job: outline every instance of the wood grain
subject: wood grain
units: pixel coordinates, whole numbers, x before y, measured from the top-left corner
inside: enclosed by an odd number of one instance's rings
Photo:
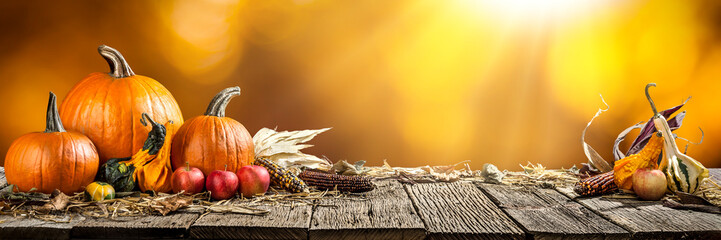
[[[710,170],[709,168],[709,173],[712,179],[717,182],[721,182],[721,168],[711,168]]]
[[[38,220],[38,219],[23,217],[16,217],[9,215],[0,215],[0,239],[70,239],[71,235],[71,230],[74,225],[80,221],[84,220],[84,218],[80,216],[76,216],[72,217],[68,216],[62,219],[62,221],[69,221],[66,223],[61,223]],[[4,168],[0,166],[0,190],[8,185],[7,184],[4,172]]]
[[[190,226],[190,237],[198,239],[307,239],[312,209],[311,205],[299,205],[297,206],[267,206],[258,208],[270,210],[269,214],[262,216],[236,214],[228,213],[230,214],[213,213],[202,217]]]
[[[150,216],[115,219],[87,219],[76,215],[66,223],[49,222],[28,218],[17,218],[7,215],[0,215],[0,239],[16,239],[39,238],[51,239],[92,238],[138,239],[149,238],[222,238],[253,239],[315,239],[370,238],[375,235],[379,238],[415,239],[426,237],[430,239],[461,239],[546,238],[658,238],[721,239],[721,217],[716,214],[666,208],[656,201],[640,201],[633,199],[611,199],[600,197],[580,198],[569,188],[556,189],[561,195],[545,189],[533,189],[483,184],[476,187],[473,183],[467,182],[402,185],[394,181],[384,181],[379,188],[368,194],[366,199],[350,198],[339,200],[321,200],[314,213],[311,206],[297,206],[293,207],[273,206],[268,216],[255,216],[232,214],[211,214],[195,221],[201,213],[184,211],[166,216]],[[721,181],[721,169],[710,169],[710,173],[717,182]],[[4,183],[4,169],[0,166],[0,188]]]
[[[631,235],[622,228],[608,221],[556,191],[552,189],[542,189],[534,187],[524,187],[494,184],[477,184],[491,199],[495,203],[517,222],[521,225],[524,231],[536,239],[544,239],[548,238],[559,239],[620,239],[627,238]]]
[[[72,230],[71,235],[74,238],[89,239],[141,239],[164,238],[187,238],[187,231],[192,222],[196,220],[200,215],[196,213],[172,213],[165,216],[120,217],[116,219],[99,218],[95,219],[90,218],[75,225]]]
[[[70,221],[66,223],[59,223],[39,220],[32,218],[16,218],[10,215],[0,215],[0,239],[71,239],[71,230],[73,226],[85,219],[80,216],[75,216],[72,218],[68,217],[62,220],[65,221]]]
[[[454,183],[441,183],[404,185],[425,224],[428,232],[428,239],[524,239],[524,232],[509,217],[475,186],[469,182],[456,182]]]
[[[686,210],[680,210],[664,207],[660,201],[641,201],[634,199],[616,199],[600,197],[580,198],[571,188],[557,188],[558,191],[569,197],[603,217],[622,227],[631,233],[633,238],[662,238],[677,239],[681,238],[690,239],[721,239],[721,217],[716,214]]]
[[[0,167],[0,189],[3,189],[8,184],[6,180],[4,169],[4,167]]]
[[[317,200],[318,205],[314,210],[310,227],[310,239],[422,239],[426,237],[424,226],[404,188],[400,183],[394,180],[387,180],[383,181],[375,181],[377,188],[367,193],[360,199],[349,198],[327,199]]]

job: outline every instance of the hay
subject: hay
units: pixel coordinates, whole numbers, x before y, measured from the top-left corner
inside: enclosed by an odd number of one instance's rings
[[[711,178],[706,178],[702,183],[698,191],[694,195],[702,197],[710,203],[716,206],[721,207],[721,186]]]
[[[33,218],[54,222],[70,222],[79,215],[86,217],[116,219],[123,217],[134,217],[152,215],[164,215],[174,212],[193,212],[200,213],[204,216],[211,213],[223,213],[253,215],[263,216],[269,213],[272,206],[285,206],[292,207],[309,205],[317,207],[318,200],[341,198],[363,201],[367,199],[361,194],[341,193],[337,191],[320,191],[313,189],[308,193],[290,193],[270,188],[267,194],[250,198],[236,198],[212,202],[208,192],[193,195],[157,193],[159,194],[133,193],[119,193],[116,199],[93,202],[86,202],[82,192],[67,198],[67,204],[60,204],[57,199],[14,201],[8,200],[0,201],[0,215],[10,215],[20,218]],[[472,170],[466,161],[457,164],[445,166],[426,166],[414,168],[406,168],[392,167],[386,163],[379,167],[364,167],[364,175],[382,179],[394,179],[410,184],[440,182],[465,181],[486,182],[480,170]],[[540,164],[528,164],[520,167],[524,170],[517,172],[503,171],[502,185],[533,186],[543,188],[572,187],[581,177],[576,168],[566,169],[548,169]],[[698,191],[694,194],[703,198],[714,205],[721,207],[721,186],[709,177],[702,184]],[[47,207],[51,202],[53,206],[67,206],[62,209],[47,211]],[[627,198],[636,196],[617,194],[607,198]],[[464,169],[456,170],[456,166],[462,164]]]
[[[4,202],[9,208],[0,211],[0,215],[9,215],[19,218],[33,218],[45,221],[64,223],[70,222],[78,216],[97,218],[117,219],[123,217],[136,217],[152,215],[166,215],[173,212],[198,212],[204,215],[211,213],[227,213],[251,215],[264,215],[269,213],[270,206],[290,206],[315,205],[315,200],[331,198],[352,198],[364,200],[362,195],[343,194],[337,191],[312,191],[308,193],[289,193],[271,188],[266,195],[249,198],[242,198],[238,197],[226,200],[216,201],[211,200],[208,192],[192,195],[159,193],[155,195],[137,192],[131,193],[123,193],[124,197],[96,202],[86,202],[82,192],[68,198],[66,208],[48,211],[37,204],[53,202],[53,198],[31,204],[26,201],[20,201],[15,203]]]
[[[414,184],[419,183],[444,182],[451,182],[461,180],[479,182],[487,182],[481,170],[472,170],[467,162],[465,161],[453,165],[443,166],[425,166],[413,168],[397,167],[391,167],[386,161],[382,167],[364,167],[368,170],[365,175],[383,179],[387,178],[400,180],[402,182]],[[568,187],[574,185],[580,178],[577,169],[574,167],[570,169],[556,169],[550,170],[539,164],[536,165],[529,163],[525,166],[521,165],[521,168],[525,171],[515,172],[503,171],[502,184],[513,185],[536,186],[545,188],[560,187]],[[464,168],[456,171],[455,166],[463,164]]]
[[[535,165],[529,162],[526,166],[520,166],[525,170],[521,172],[506,172],[506,175],[503,179],[502,183],[511,185],[538,186],[543,188],[564,187],[570,187],[580,180],[576,172],[575,168],[567,169],[554,169],[550,170],[539,164]]]

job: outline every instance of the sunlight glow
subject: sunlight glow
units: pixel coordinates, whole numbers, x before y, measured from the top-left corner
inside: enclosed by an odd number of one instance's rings
[[[560,19],[572,18],[612,2],[616,0],[462,0],[463,4],[472,8],[485,10],[492,14],[500,15],[504,17],[510,17],[528,20],[532,20],[537,18]]]
[[[163,38],[160,46],[165,57],[178,71],[198,82],[208,84],[216,83],[225,79],[233,72],[233,68],[240,60],[242,46],[239,42],[243,34],[241,26],[240,11],[245,2],[237,0],[191,1],[189,0],[175,1],[170,7],[163,4],[158,4],[161,20],[170,31],[167,38]]]

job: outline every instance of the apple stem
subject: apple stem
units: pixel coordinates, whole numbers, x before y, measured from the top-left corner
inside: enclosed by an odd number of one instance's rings
[[[227,165],[226,163],[224,171],[227,171]]]
[[[190,171],[190,169],[189,162],[186,162],[186,171]]]

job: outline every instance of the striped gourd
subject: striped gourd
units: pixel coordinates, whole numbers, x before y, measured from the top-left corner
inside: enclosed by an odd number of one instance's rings
[[[601,195],[609,193],[615,192],[618,188],[614,181],[614,171],[608,172],[591,177],[586,178],[576,183],[574,187],[575,192],[582,196],[588,196]]]
[[[275,186],[279,186],[284,189],[290,192],[296,193],[305,192],[309,192],[306,184],[295,174],[291,172],[287,169],[281,167],[269,160],[264,158],[256,158],[253,164],[266,168],[270,176],[271,184]]]
[[[92,201],[99,201],[111,199],[115,198],[115,189],[110,184],[103,182],[94,182],[86,186],[85,196]]]
[[[665,117],[657,112],[656,108],[648,92],[649,86],[657,86],[653,83],[646,85],[646,95],[654,113],[653,121],[657,130],[663,135],[664,141],[664,155],[658,169],[663,171],[667,178],[668,188],[672,191],[680,191],[688,193],[694,193],[699,187],[703,180],[709,177],[709,171],[699,162],[687,155],[680,152],[677,146],[673,135]]]
[[[364,192],[372,190],[376,187],[372,182],[372,178],[360,176],[352,176],[332,174],[309,170],[305,170],[298,176],[310,186],[314,186],[321,190],[337,190],[343,192]]]

